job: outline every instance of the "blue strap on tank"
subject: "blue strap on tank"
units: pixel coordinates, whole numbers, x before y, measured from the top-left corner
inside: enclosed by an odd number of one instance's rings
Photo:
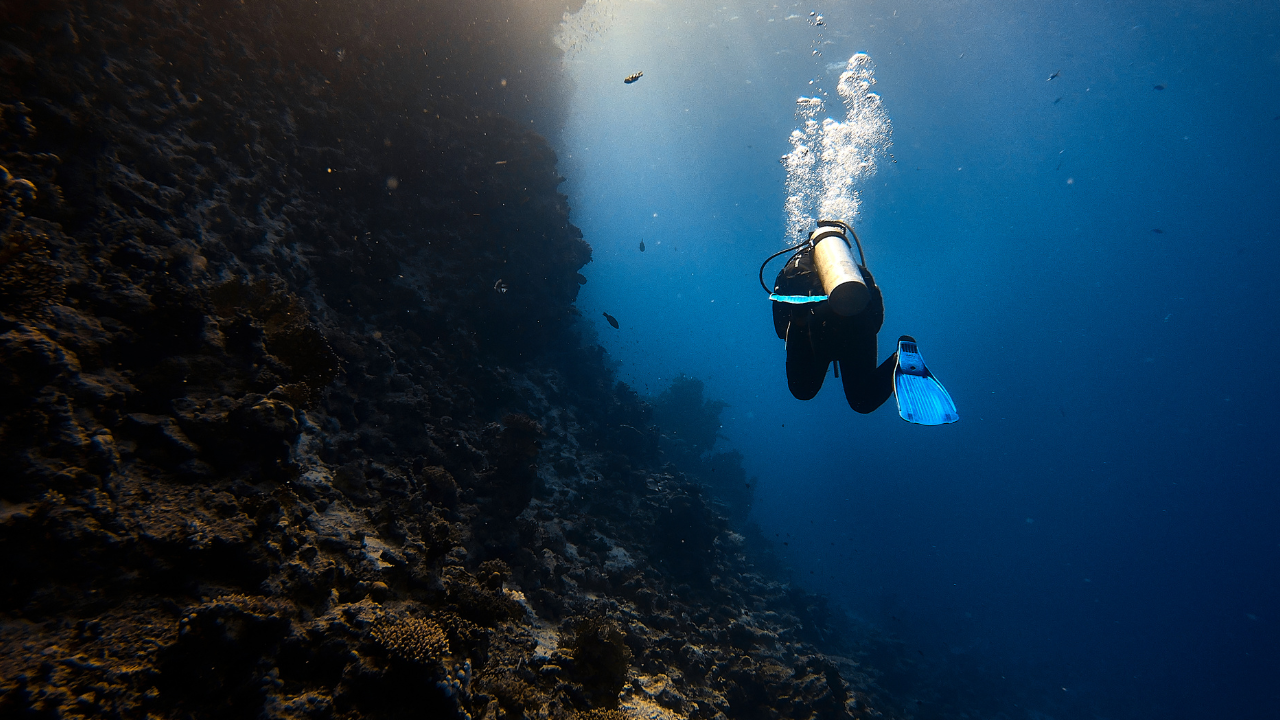
[[[770,293],[770,300],[790,304],[807,304],[820,302],[828,300],[828,295],[812,296],[784,295],[779,295],[775,293]]]

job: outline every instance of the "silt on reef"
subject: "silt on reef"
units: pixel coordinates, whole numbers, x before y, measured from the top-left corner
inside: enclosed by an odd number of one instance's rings
[[[649,406],[611,377],[600,349],[579,339],[574,302],[590,248],[570,222],[553,153],[543,139],[495,111],[492,98],[461,99],[474,79],[513,60],[457,29],[501,3],[447,4],[413,24],[413,2],[327,10],[278,2],[186,4],[15,0],[0,9],[0,164],[4,165],[0,258],[0,509],[0,716],[202,718],[591,717],[786,718],[878,716],[875,684],[856,663],[818,650],[832,639],[820,603],[760,574],[714,493],[667,461]],[[561,7],[541,11],[527,24],[548,36]],[[550,77],[556,56],[522,62],[531,77]],[[404,34],[451,41],[427,46],[393,42]]]

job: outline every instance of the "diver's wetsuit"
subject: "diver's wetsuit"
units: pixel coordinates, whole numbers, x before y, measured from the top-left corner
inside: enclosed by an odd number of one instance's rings
[[[893,391],[896,352],[877,367],[877,334],[883,323],[884,307],[881,293],[867,267],[859,267],[870,292],[868,304],[859,314],[846,317],[835,314],[826,301],[809,304],[790,304],[773,301],[773,319],[778,337],[786,341],[786,370],[790,392],[799,400],[809,400],[821,389],[829,364],[835,360],[849,406],[859,413],[870,413],[886,401]],[[774,292],[779,295],[822,295],[824,290],[807,248],[791,258],[777,275]]]

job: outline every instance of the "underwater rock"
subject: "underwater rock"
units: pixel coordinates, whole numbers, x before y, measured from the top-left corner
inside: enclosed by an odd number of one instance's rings
[[[177,640],[165,648],[158,656],[158,687],[163,697],[181,698],[184,703],[223,701],[232,708],[251,708],[261,704],[263,692],[257,662],[267,649],[284,638],[290,625],[286,609],[264,598],[232,594],[186,610],[178,623]]]

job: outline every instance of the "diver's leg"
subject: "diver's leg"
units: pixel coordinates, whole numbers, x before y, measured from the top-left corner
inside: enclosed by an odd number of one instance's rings
[[[820,360],[807,328],[799,328],[794,323],[788,328],[786,342],[786,372],[790,391],[798,400],[808,400],[816,396],[822,386],[830,360]]]
[[[896,365],[896,351],[877,367],[875,363],[877,352],[876,335],[857,337],[847,345],[840,362],[841,376],[846,398],[851,408],[857,412],[864,414],[872,412],[882,405],[893,392],[893,376]]]

